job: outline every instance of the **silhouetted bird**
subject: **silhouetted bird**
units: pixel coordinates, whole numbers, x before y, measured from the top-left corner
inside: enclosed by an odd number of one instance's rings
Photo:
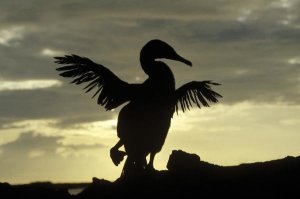
[[[191,62],[178,55],[172,47],[166,43],[160,40],[150,40],[142,49],[140,55],[140,60],[142,68],[149,78],[141,84],[130,84],[121,80],[108,69],[102,65],[95,63],[87,58],[74,55],[67,55],[63,57],[55,57],[56,63],[66,65],[56,69],[63,72],[59,74],[64,77],[70,77],[75,78],[71,83],[79,84],[89,82],[85,88],[87,93],[93,89],[97,90],[93,97],[99,94],[98,100],[98,104],[104,106],[106,110],[111,110],[126,102],[130,102],[121,109],[118,117],[117,132],[120,139],[118,143],[111,149],[110,154],[115,165],[119,164],[127,153],[127,158],[123,170],[123,174],[133,171],[148,169],[153,169],[153,163],[155,155],[161,150],[165,140],[171,123],[171,119],[175,111],[178,112],[179,105],[183,112],[194,105],[201,106],[209,106],[207,101],[214,102],[219,102],[217,98],[222,96],[211,89],[210,85],[221,85],[210,81],[193,81],[186,84],[175,90],[175,82],[173,74],[168,66],[163,62],[155,59],[164,58],[179,61],[191,66]],[[126,152],[118,151],[123,144]],[[150,153],[150,160],[147,165],[146,158]]]

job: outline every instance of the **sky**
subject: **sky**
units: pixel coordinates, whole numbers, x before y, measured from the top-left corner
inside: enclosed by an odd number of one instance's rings
[[[172,151],[180,149],[190,153],[197,153],[203,161],[221,165],[234,165],[300,155],[300,0],[162,0],[109,0],[63,0],[0,0],[0,182],[25,183],[36,181],[71,182],[89,182],[95,177],[113,180],[119,177],[123,164],[116,168],[110,159],[109,150],[117,141],[116,125],[119,108],[108,113],[92,99],[90,94],[84,94],[82,87],[69,84],[69,80],[59,77],[52,57],[68,54],[76,54],[87,57],[107,67],[122,79],[131,83],[142,83],[147,77],[140,68],[139,57],[140,50],[146,42],[152,39],[166,40],[180,55],[193,62],[192,69],[179,62],[164,60],[174,72],[177,87],[190,81],[213,80],[222,84],[214,89],[223,95],[221,102],[208,108],[196,109],[175,115],[163,149],[156,157],[154,164],[156,169],[166,169],[168,158]]]

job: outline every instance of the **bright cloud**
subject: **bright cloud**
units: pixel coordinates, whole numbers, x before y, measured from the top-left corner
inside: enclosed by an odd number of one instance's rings
[[[60,81],[56,80],[33,80],[15,81],[1,81],[0,79],[0,91],[11,90],[30,90],[47,88],[56,86],[60,86],[62,84]]]
[[[12,41],[22,39],[24,35],[24,30],[26,29],[22,26],[12,26],[12,27],[5,29],[0,29],[0,44],[7,46],[10,46]]]
[[[13,123],[9,125],[5,125],[6,130],[2,130],[2,138],[4,138],[1,143],[5,143],[5,139],[12,141],[11,136],[4,136],[7,134],[11,134],[10,128],[16,131],[36,132],[38,128],[43,130],[42,131],[38,130],[39,134],[46,136],[56,136],[60,137],[59,142],[61,145],[69,148],[73,148],[77,146],[79,152],[81,147],[85,148],[85,149],[95,145],[100,145],[103,143],[108,146],[113,145],[117,138],[115,129],[116,123],[116,119],[93,122],[84,123],[72,126],[71,128],[61,129],[55,125],[59,121],[50,119],[46,120],[41,119],[37,120],[26,120]],[[13,137],[16,139],[17,135]]]
[[[45,48],[41,51],[41,55],[50,57],[57,56],[61,56],[65,54],[67,54],[63,51],[59,50],[54,50],[49,48]]]
[[[279,8],[283,8],[287,9],[291,8],[294,2],[294,0],[280,0],[278,1],[271,2],[273,3],[271,5],[274,7]]]
[[[243,22],[247,21],[252,12],[253,11],[249,9],[245,9],[241,11],[241,15],[237,18],[237,21],[242,22]]]
[[[290,59],[289,58],[288,63],[293,65],[296,64],[300,64],[300,57],[295,57]]]

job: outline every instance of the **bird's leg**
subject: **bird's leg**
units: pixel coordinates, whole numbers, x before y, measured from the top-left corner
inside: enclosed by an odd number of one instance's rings
[[[123,143],[121,139],[120,139],[114,147],[112,147],[112,150],[117,150],[124,145],[123,144]]]
[[[117,144],[113,147],[111,148],[110,152],[110,156],[113,162],[117,167],[119,163],[123,160],[125,155],[126,155],[126,152],[118,150],[119,148],[123,146],[123,144],[122,140],[119,140]]]
[[[127,177],[131,175],[131,174],[134,170],[134,163],[131,157],[129,155],[126,160],[122,170],[121,177]]]
[[[135,164],[136,170],[144,171],[147,167],[147,162],[146,157],[142,157],[140,158],[139,158],[135,160]]]
[[[147,165],[146,157],[137,157],[131,158],[133,157],[128,156],[124,165],[121,177],[131,178],[135,179],[140,177],[143,176],[144,173]]]
[[[153,152],[151,153],[150,154],[150,158],[149,162],[147,166],[147,170],[154,171],[155,171],[153,163],[154,163],[154,159],[156,154],[157,153]]]

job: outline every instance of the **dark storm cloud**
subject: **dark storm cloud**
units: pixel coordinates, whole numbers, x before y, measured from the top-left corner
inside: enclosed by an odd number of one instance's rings
[[[234,103],[247,100],[258,102],[273,102],[279,99],[287,103],[300,103],[299,88],[299,64],[288,64],[289,59],[300,56],[299,36],[300,29],[295,27],[300,24],[299,15],[300,7],[298,1],[291,1],[291,7],[286,8],[281,1],[262,0],[246,1],[223,0],[215,1],[208,0],[202,1],[193,0],[185,1],[178,0],[174,1],[85,1],[81,0],[71,1],[18,1],[1,1],[0,11],[1,21],[0,30],[7,30],[12,26],[23,27],[21,38],[17,38],[7,45],[0,45],[0,78],[7,80],[40,79],[58,79],[64,83],[64,87],[41,90],[0,92],[0,126],[12,121],[29,119],[50,118],[58,119],[60,127],[91,121],[102,120],[111,118],[112,114],[105,112],[92,101],[81,91],[79,87],[66,85],[68,81],[58,77],[53,60],[50,55],[46,56],[41,54],[44,49],[48,49],[87,56],[99,63],[106,65],[122,79],[133,82],[137,76],[141,77],[141,81],[146,77],[139,67],[139,50],[150,39],[159,38],[172,44],[179,53],[192,61],[195,66],[191,70],[181,66],[172,67],[177,81],[178,86],[187,81],[207,79],[212,79],[224,85],[216,89],[225,96],[221,103]],[[285,20],[289,23],[285,25],[281,22]],[[168,62],[173,65],[178,65],[178,63]]]
[[[200,23],[197,27],[190,25],[191,32],[177,36],[183,40],[189,41],[192,46],[196,40],[198,44],[192,48],[194,52],[187,53],[191,56],[194,63],[198,69],[192,71],[188,70],[180,69],[180,74],[188,74],[189,79],[212,79],[224,84],[217,89],[224,97],[221,103],[234,103],[247,100],[257,102],[265,102],[270,103],[278,101],[289,103],[300,103],[299,86],[299,80],[300,64],[289,64],[288,62],[291,58],[300,56],[299,36],[300,34],[300,29],[293,29],[277,24],[266,29],[255,23],[241,24],[237,22],[225,22],[215,26]]]
[[[0,123],[5,124],[6,122],[10,122],[31,119],[55,119],[59,121],[58,125],[63,126],[69,126],[73,124],[78,124],[82,122],[104,120],[112,118],[112,112],[105,112],[103,108],[97,105],[96,100],[91,100],[89,95],[79,90],[78,92],[73,92],[71,87],[68,92],[65,92],[63,88],[59,89],[54,89],[25,90],[15,91],[6,91],[0,92],[0,112],[2,113],[0,116]]]
[[[208,16],[212,16],[222,13],[217,13],[231,6],[236,4],[232,0],[230,4],[222,0],[212,1],[205,0],[200,3],[196,0],[182,1],[183,0],[149,1],[145,0],[131,1],[120,1],[116,0],[108,1],[98,1],[94,0],[87,2],[83,0],[67,1],[39,1],[29,0],[20,2],[13,0],[11,1],[3,1],[3,6],[7,11],[2,14],[5,21],[12,22],[35,22],[51,20],[55,19],[60,21],[72,17],[85,16],[86,18],[99,16],[102,17],[111,17],[116,18],[120,17],[125,18],[160,18],[164,17],[169,18],[179,18],[181,19],[186,17],[190,18]]]

